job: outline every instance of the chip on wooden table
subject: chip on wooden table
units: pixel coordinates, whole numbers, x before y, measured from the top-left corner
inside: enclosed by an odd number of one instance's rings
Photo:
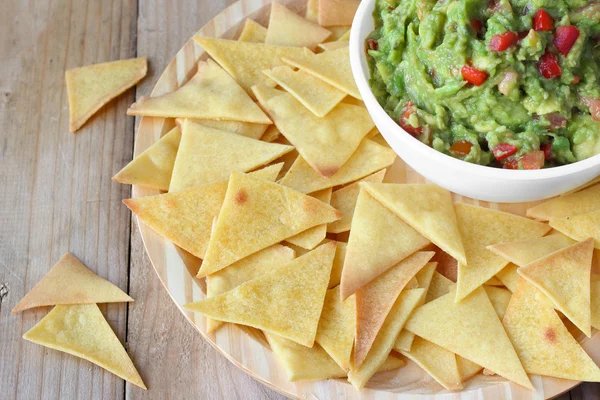
[[[265,43],[272,45],[303,47],[314,49],[316,45],[326,40],[331,34],[331,32],[317,24],[306,19],[295,13],[279,3],[274,1],[271,5],[270,16]]]
[[[246,42],[264,43],[267,35],[267,29],[258,23],[251,19],[246,19],[244,23],[243,29],[237,41]]]
[[[515,263],[510,263],[495,275],[513,294],[516,289],[519,278],[517,271],[518,267]]]
[[[95,64],[69,70],[65,72],[70,115],[70,131],[75,132],[94,114],[104,105],[133,86],[147,74],[147,61],[146,57]]]
[[[527,210],[527,216],[540,220],[548,221],[557,218],[563,218],[577,215],[600,209],[600,185],[595,185],[580,191],[557,197],[533,207]]]
[[[190,121],[200,125],[233,133],[243,136],[255,139],[260,139],[267,129],[273,126],[272,124],[260,124],[236,121],[201,119],[192,119]],[[176,121],[181,127],[186,119],[178,118]]]
[[[325,239],[327,231],[327,224],[321,224],[298,234],[287,239],[285,241],[308,250],[312,250]],[[309,195],[329,205],[332,193],[332,188],[327,188]]]
[[[600,210],[590,212],[571,217],[553,219],[549,223],[551,227],[559,231],[572,239],[579,241],[584,240],[590,237],[594,239],[594,245],[596,249],[600,249]]]
[[[574,244],[575,241],[558,232],[546,236],[522,241],[514,242],[499,243],[494,245],[488,246],[487,249],[519,266],[524,266],[534,261],[558,250]]]
[[[133,299],[115,285],[92,272],[75,257],[67,252],[34,287],[13,308],[12,313],[16,313],[30,308],[63,304],[79,304],[125,302],[133,301]]]
[[[324,26],[347,25],[351,25],[353,21],[356,12],[360,3],[360,0],[318,0],[318,20],[320,25]]]
[[[456,356],[457,365],[461,379],[461,382],[464,382],[480,372],[483,368],[477,364],[467,359],[457,355]]]
[[[508,289],[498,287],[490,286],[485,285],[484,288],[499,318],[501,319],[503,318],[511,298],[512,294]]]
[[[127,381],[141,388],[146,389],[145,385],[123,346],[104,317],[96,304],[80,304],[76,305],[57,305],[37,324],[22,336],[26,340],[85,359],[101,367]]]

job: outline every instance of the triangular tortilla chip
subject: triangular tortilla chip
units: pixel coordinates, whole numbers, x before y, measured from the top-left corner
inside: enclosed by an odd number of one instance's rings
[[[501,320],[504,316],[512,295],[511,291],[507,289],[485,285],[484,288],[498,316]]]
[[[325,244],[270,273],[256,278],[220,295],[186,305],[186,309],[203,314],[214,319],[250,326],[279,335],[303,345],[311,347],[314,342],[327,288],[336,247],[335,242]],[[301,300],[302,307],[297,307]]]
[[[156,97],[142,97],[127,110],[128,115],[180,118],[189,118],[238,121],[265,124],[272,123],[269,119],[244,91],[233,78],[226,73],[218,64],[210,60],[198,63],[198,71],[189,81],[175,91]]]
[[[428,303],[432,301],[449,293],[454,285],[454,283],[443,275],[436,271],[433,275],[432,280],[429,286],[425,300],[425,303]]]
[[[483,368],[477,364],[465,358],[456,355],[456,359],[457,365],[461,379],[461,383],[466,381],[481,371]]]
[[[424,295],[424,289],[419,288],[401,292],[389,313],[375,340],[367,357],[362,364],[358,367],[351,366],[351,370],[348,374],[348,379],[353,386],[359,391],[378,370],[384,363],[390,352],[399,333],[418,303]]]
[[[137,215],[139,219],[159,234],[171,241],[178,246],[199,258],[204,258],[211,232],[213,221],[218,215],[226,195],[228,184],[228,180],[207,185],[194,187],[178,192],[133,199],[128,199],[123,201],[129,209]],[[250,175],[260,178],[274,181],[283,164],[276,164],[251,173]]]
[[[540,220],[547,221],[558,218],[563,218],[577,215],[600,209],[600,185],[595,185],[583,190],[571,194],[560,196],[533,207],[527,210],[527,216]]]
[[[467,263],[465,253],[458,228],[457,221],[450,192],[432,184],[404,184],[371,183],[362,185],[372,196],[445,252],[449,254],[463,264]]]
[[[496,277],[494,276],[484,283],[484,285],[491,286],[504,286],[503,283]]]
[[[347,244],[343,242],[337,242],[337,248],[336,253],[333,264],[329,285],[329,288],[332,288],[340,284],[342,271],[346,253],[347,248]]]
[[[309,229],[285,240],[287,242],[311,251],[320,243],[326,238],[327,224],[322,224]],[[311,194],[310,196],[315,198],[329,205],[333,189],[329,188]]]
[[[360,3],[360,0],[319,0],[318,17],[319,24],[323,26],[350,25],[352,24],[354,17]]]
[[[398,352],[406,351],[410,351],[415,335],[410,332],[406,330],[402,330],[399,334],[394,344],[393,349]]]
[[[264,133],[261,137],[260,140],[271,143],[273,142],[281,136],[281,132],[279,130],[275,125],[271,125]],[[296,150],[290,153],[293,153],[295,154],[294,160],[298,154]],[[289,153],[288,153],[289,156],[291,154]]]
[[[544,237],[515,242],[500,243],[486,247],[487,249],[519,266],[523,266],[558,250],[574,244],[575,241],[562,234],[557,232]]]
[[[512,342],[527,373],[546,376],[550,376],[580,381],[600,382],[600,370],[571,335],[551,306],[544,302],[538,300],[538,290],[522,278],[519,283],[518,287],[512,298],[503,321],[504,326]]]
[[[67,70],[65,74],[68,96],[70,116],[70,131],[75,132],[94,114],[107,103],[133,86],[147,74],[147,61],[146,57],[132,59],[103,63]]]
[[[19,302],[13,309],[12,314],[36,307],[55,305],[99,303],[129,302],[134,300],[112,283],[100,277],[91,271],[70,253],[66,253],[38,283]]]
[[[323,177],[331,177],[344,165],[356,150],[365,136],[375,126],[366,108],[340,103],[323,118],[317,117],[290,94],[262,85],[253,87],[254,93],[262,106],[272,118],[276,126],[288,140],[292,143],[303,158]]]
[[[492,277],[507,265],[508,261],[486,249],[487,246],[503,242],[531,239],[543,236],[551,229],[548,225],[512,214],[486,208],[473,206],[463,203],[456,203],[455,208],[460,232],[463,242],[467,259],[467,264],[459,263],[456,296],[456,301],[461,300]]]
[[[219,270],[255,252],[289,238],[305,230],[341,218],[340,212],[328,205],[314,198],[275,183],[257,179],[236,172],[232,172],[226,196],[223,204],[202,265],[197,277],[203,277]]]
[[[191,122],[211,128],[229,132],[250,138],[256,139],[260,139],[268,128],[275,125],[259,124],[236,121],[220,120],[198,119],[190,119]],[[183,125],[185,119],[178,118],[176,121],[178,124]]]
[[[272,69],[263,71],[266,75],[283,88],[311,112],[318,117],[325,117],[346,95],[344,92],[301,70],[295,71],[291,68],[287,66],[280,66]]]
[[[386,359],[385,361],[380,367],[377,371],[378,372],[384,372],[389,371],[400,368],[406,365],[406,361],[403,359],[392,354],[390,354]]]
[[[273,2],[271,6],[270,17],[265,43],[272,45],[276,45],[302,47],[313,49],[317,44],[322,42],[331,35],[330,31],[300,16],[277,2]]]
[[[346,371],[350,368],[351,355],[355,337],[354,333],[356,317],[354,298],[349,298],[342,302],[340,296],[340,291],[339,286],[327,291],[324,304],[319,323],[315,341],[324,348],[331,357]]]
[[[600,329],[600,275],[592,274],[591,277],[591,323],[594,328]]]
[[[515,263],[510,263],[495,275],[513,294],[516,289],[519,278],[517,271],[518,267]]]
[[[455,354],[435,344],[415,335],[410,351],[401,351],[402,354],[416,363],[438,382],[448,390],[462,390],[461,377],[459,373]]]
[[[311,193],[319,190],[344,184],[355,181],[382,169],[391,166],[396,158],[394,151],[390,149],[377,144],[369,140],[363,140],[355,152],[336,174],[328,178],[323,177],[310,166],[302,157],[298,157],[288,172],[280,182],[283,185],[287,186],[304,193]]]
[[[406,324],[406,329],[421,337],[474,362],[504,377],[529,389],[533,388],[501,323],[488,297],[482,288],[479,288],[456,304],[454,290],[446,295],[424,305],[416,310]]]
[[[70,354],[89,361],[101,367],[127,381],[141,388],[146,389],[145,385],[127,353],[96,304],[79,304],[77,305],[57,305],[36,325],[24,334],[23,338],[34,343]]]
[[[347,298],[360,288],[410,255],[428,245],[429,241],[395,215],[372,197],[368,192],[361,190],[359,194],[351,229],[341,282],[342,298]]]
[[[342,47],[342,48],[317,54],[306,53],[301,55],[286,55],[281,58],[284,62],[311,74],[333,86],[357,99],[362,100],[354,79],[350,65],[349,52],[349,47]]]
[[[598,183],[600,183],[600,176],[597,176],[597,177],[587,182],[582,185],[571,190],[563,193],[561,196],[565,196],[582,190],[592,186]]]
[[[433,252],[418,252],[399,263],[357,291],[355,295],[356,303],[356,342],[354,350],[354,366],[359,367],[365,359],[374,342],[376,337],[399,294],[410,280],[421,270],[433,255]]]
[[[319,0],[307,0],[306,10],[305,17],[308,20],[312,22],[318,22],[318,16]]]
[[[583,242],[577,243],[535,261],[523,267],[519,268],[518,273],[530,283],[549,297],[553,302],[555,307],[568,317],[577,327],[589,337],[591,337],[590,290],[591,267],[593,252],[593,240],[589,239]]]
[[[264,43],[267,36],[267,29],[253,20],[251,19],[246,19],[244,25],[243,29],[239,36],[238,41],[245,42]]]
[[[329,224],[327,230],[328,232],[335,233],[345,232],[350,230],[356,204],[360,188],[358,182],[382,182],[387,170],[383,169],[358,181],[333,192],[330,205],[342,212],[342,219]]]
[[[338,41],[349,41],[350,37],[351,30],[349,28],[343,35],[339,37]],[[327,28],[331,30],[333,28]]]
[[[303,48],[279,46],[274,46],[261,43],[242,42],[230,40],[205,37],[198,36],[194,36],[194,40],[213,58],[249,93],[252,86],[262,83],[272,84],[272,81],[261,71],[285,64],[280,58],[286,56],[297,57],[302,57],[309,51]]]
[[[326,28],[332,33],[330,37],[327,38],[326,42],[340,41],[340,40],[344,41],[348,41],[350,31],[351,27],[350,25],[340,25],[336,26],[331,26]],[[344,38],[346,39],[341,39]]]
[[[248,281],[271,272],[288,263],[295,257],[295,252],[291,248],[280,245],[274,245],[251,255],[233,264],[229,267],[208,276],[206,280],[206,294],[207,298],[213,297],[231,290]],[[219,321],[207,319],[207,331],[210,333],[218,329],[223,323]]]
[[[596,249],[600,249],[600,210],[596,210],[588,213],[582,214],[576,216],[557,219],[550,221],[550,226],[571,238],[578,241],[584,240],[590,237],[594,239],[594,245]]]
[[[322,43],[317,46],[325,51],[329,51],[336,50],[343,47],[348,47],[348,41],[334,41],[332,42]]]
[[[226,180],[232,171],[246,172],[263,166],[291,151],[293,147],[274,143],[268,143],[258,140],[247,138],[231,133],[196,124],[186,119],[183,125],[181,141],[173,169],[169,192],[176,192],[193,187]]]

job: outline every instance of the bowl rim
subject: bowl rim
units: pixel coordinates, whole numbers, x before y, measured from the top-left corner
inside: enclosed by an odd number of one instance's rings
[[[467,174],[514,181],[541,180],[570,176],[594,167],[600,164],[600,154],[569,164],[538,170],[509,170],[476,164],[460,160],[438,151],[414,138],[398,125],[385,111],[376,99],[366,78],[370,75],[370,71],[364,69],[363,62],[365,57],[364,48],[361,38],[361,33],[368,18],[372,18],[372,12],[376,0],[362,0],[356,13],[352,24],[349,42],[349,48],[351,67],[354,78],[362,98],[374,120],[380,120],[392,128],[392,133],[403,145],[421,153],[427,158],[442,167],[449,168]]]

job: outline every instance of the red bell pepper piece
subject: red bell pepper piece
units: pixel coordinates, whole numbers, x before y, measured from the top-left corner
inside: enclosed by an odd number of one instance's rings
[[[465,65],[462,68],[461,72],[464,79],[468,82],[476,86],[481,86],[487,79],[489,75],[485,72],[479,70],[470,66]]]
[[[533,21],[533,29],[537,31],[552,31],[554,23],[552,16],[546,11],[541,9],[535,13]]]
[[[558,26],[556,30],[554,37],[554,44],[557,49],[566,57],[581,33],[575,26]]]
[[[501,161],[511,156],[517,152],[518,151],[517,147],[511,144],[505,143],[501,143],[492,149],[492,152],[495,158],[499,161]]]
[[[545,54],[541,57],[538,63],[538,69],[543,76],[548,79],[551,79],[562,76],[562,71],[560,66],[555,56],[547,50]]]
[[[498,52],[505,51],[513,45],[518,42],[519,38],[518,33],[510,31],[505,32],[505,33],[492,36],[490,43],[490,50],[494,52]]]

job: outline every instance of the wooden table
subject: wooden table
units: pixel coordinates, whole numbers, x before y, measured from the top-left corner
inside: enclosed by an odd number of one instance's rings
[[[149,94],[162,70],[189,37],[234,0],[95,0],[5,1],[0,8],[3,17],[0,28],[0,399],[134,399],[279,399],[283,397],[253,380],[212,349],[186,322],[169,298],[149,263],[136,227],[121,200],[129,197],[130,187],[114,183],[109,179],[131,159],[134,139],[134,119],[125,115],[126,107],[142,94]],[[110,324],[123,342],[150,390],[146,392],[128,384],[88,362],[23,341],[20,337],[47,313],[45,309],[11,315],[10,311],[17,301],[39,281],[56,261],[69,250],[92,269],[130,293],[136,303],[101,306]],[[75,135],[68,133],[68,108],[64,79],[64,69],[94,63],[148,55],[150,72],[141,84],[104,108]],[[583,384],[559,399],[600,399],[600,384]]]

